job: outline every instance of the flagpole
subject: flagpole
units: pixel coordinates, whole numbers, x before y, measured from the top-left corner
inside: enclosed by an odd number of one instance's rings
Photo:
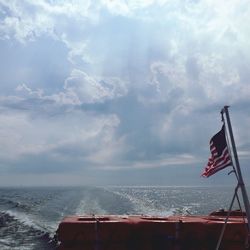
[[[230,107],[228,106],[224,106],[224,109],[223,107],[222,112],[224,112],[226,116],[226,118],[229,134],[233,152],[237,172],[238,180],[238,184],[241,190],[246,213],[247,218],[248,222],[248,230],[250,230],[250,208],[249,201],[247,193],[243,179],[239,162],[236,148],[233,133],[230,118],[228,108]]]

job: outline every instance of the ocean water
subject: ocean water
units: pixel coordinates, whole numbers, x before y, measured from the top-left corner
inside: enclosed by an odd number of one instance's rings
[[[65,216],[70,215],[109,214],[138,214],[166,216],[176,214],[206,215],[221,208],[228,209],[234,192],[234,188],[224,187],[72,187],[62,188],[55,187],[53,188],[0,188],[0,249],[3,250],[28,250],[32,249],[37,250],[48,250],[56,248],[56,241],[54,236],[59,223]]]

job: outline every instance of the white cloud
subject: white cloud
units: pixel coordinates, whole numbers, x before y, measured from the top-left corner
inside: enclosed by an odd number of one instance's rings
[[[115,136],[110,136],[113,134],[106,134],[103,139],[105,143],[103,143],[103,147],[100,147],[88,155],[87,159],[88,161],[97,167],[106,168],[114,163],[118,165],[122,160],[124,156],[129,150],[130,149],[126,142],[125,137],[117,138],[113,137]]]
[[[109,93],[108,89],[107,89],[100,84],[97,80],[87,75],[86,73],[79,70],[73,70],[70,77],[66,80],[64,88],[68,91],[76,93],[80,100],[84,103],[92,103],[97,102],[104,99],[108,97],[110,93]]]
[[[64,90],[65,88],[66,93],[73,93],[77,96],[80,103],[89,103],[102,102],[108,99],[118,98],[122,96],[126,95],[127,91],[125,83],[118,78],[110,77],[104,78],[106,77],[91,77],[84,72],[76,69],[71,72],[70,78],[69,76],[65,82]]]
[[[130,15],[131,11],[130,13],[129,7],[126,1],[124,0],[112,1],[114,0],[102,0],[102,4],[113,14],[125,16]]]
[[[138,161],[130,162],[126,164],[123,163],[115,165],[107,165],[103,167],[104,169],[111,170],[132,169],[134,170],[139,169],[143,170],[144,169],[154,169],[171,166],[186,165],[199,163],[202,161],[201,160],[194,156],[189,154],[180,154],[175,156],[171,155],[162,156],[160,159],[156,159],[147,161]]]
[[[223,93],[223,89],[231,89],[229,88],[239,89],[240,81],[240,77],[238,72],[236,68],[235,68],[223,59],[221,55],[212,55],[208,56],[204,56],[200,55],[197,63],[200,68],[199,79],[200,84],[202,85],[206,93],[208,98],[212,100],[225,99],[225,94],[231,97],[235,96],[236,93],[227,91]]]
[[[157,91],[161,92],[165,92],[166,95],[168,95],[170,90],[177,87],[184,89],[187,87],[188,80],[186,74],[185,63],[181,61],[175,61],[171,63],[161,62],[153,62],[150,67],[150,70],[152,74],[152,79],[151,83],[156,85],[157,89]],[[166,87],[170,89],[167,92],[160,89],[162,88],[165,90]],[[165,84],[165,89],[164,87]]]
[[[110,99],[115,99],[123,96],[127,94],[127,88],[126,83],[119,78],[115,77],[94,77],[90,76],[83,71],[75,69],[73,69],[69,77],[65,80],[64,89],[63,91],[49,95],[45,95],[42,89],[33,90],[25,84],[21,84],[17,86],[16,91],[23,91],[24,95],[28,94],[28,97],[32,97],[44,100],[50,100],[55,102],[60,105],[69,105],[67,104],[76,105],[80,105],[86,103],[96,103],[103,102]]]
[[[150,8],[156,6],[161,7],[165,4],[172,1],[166,0],[101,0],[102,3],[112,14],[124,16],[128,16],[132,17],[137,18],[137,14],[142,10],[145,10],[144,14],[146,14],[150,12]]]
[[[19,91],[24,91],[24,93],[28,93],[28,96],[42,98],[43,94],[43,90],[39,89],[35,90],[35,91],[30,88],[25,84],[21,84],[17,86],[16,90]]]
[[[83,163],[87,162],[96,164],[98,162],[107,162],[107,151],[110,162],[116,156],[116,152],[121,151],[124,146],[121,140],[115,136],[115,131],[119,123],[119,119],[114,115],[105,115],[95,116],[78,111],[68,113],[63,116],[54,117],[48,120],[37,117],[33,119],[27,112],[15,112],[10,110],[1,113],[0,118],[0,136],[1,140],[0,157],[2,161],[21,162],[24,157],[38,156],[44,154],[59,162],[63,160],[74,161],[78,160]],[[101,153],[105,148],[105,153]],[[96,153],[97,158],[93,157]],[[76,152],[71,152],[72,149]]]
[[[0,97],[0,104],[2,112],[0,115],[0,136],[3,142],[1,150],[0,159],[12,162],[17,161],[26,157],[37,157],[43,154],[57,162],[73,160],[83,164],[87,163],[101,166],[110,162],[117,160],[121,155],[127,151],[124,136],[121,137],[115,133],[120,123],[119,118],[114,114],[94,114],[78,110],[80,104],[100,102],[110,99],[119,98],[127,93],[126,87],[120,79],[112,77],[91,77],[84,72],[79,70],[73,70],[70,77],[66,80],[63,91],[46,96],[46,92],[40,89],[34,90],[25,84],[20,84],[16,89],[18,96]],[[44,113],[43,117],[40,113]]]
[[[53,29],[54,25],[53,20],[47,15],[45,15],[36,11],[36,6],[26,2],[23,6],[20,1],[14,1],[10,2],[2,1],[1,4],[11,13],[5,16],[5,18],[1,21],[0,26],[0,32],[5,38],[12,39],[12,36],[19,41],[23,43],[30,40],[34,40],[38,36],[45,34],[52,34]],[[31,13],[29,10],[30,7],[35,12]]]
[[[62,163],[77,160],[84,165],[111,168],[135,168],[140,169],[192,163],[196,161],[192,150],[202,154],[207,146],[207,137],[212,127],[217,125],[211,117],[211,110],[219,108],[226,103],[241,106],[243,101],[249,104],[250,88],[248,83],[250,56],[249,42],[250,4],[245,0],[240,2],[235,0],[223,1],[208,0],[200,1],[148,0],[52,1],[39,0],[9,1],[0,0],[0,9],[1,13],[0,30],[2,50],[6,55],[1,58],[2,73],[14,77],[2,79],[0,103],[0,133],[3,143],[1,147],[0,158],[7,160],[22,159],[26,156],[52,158]],[[247,155],[248,150],[246,133],[240,132],[236,138],[239,139],[242,155]],[[248,131],[249,119],[241,114],[237,119],[241,131]],[[13,84],[18,85],[14,92]],[[9,47],[10,42],[16,46]]]
[[[1,11],[4,13],[4,17],[0,24],[0,32],[5,39],[11,39],[13,35],[19,42],[25,43],[28,41],[36,39],[43,35],[48,35],[53,37],[58,40],[62,34],[60,33],[61,27],[68,26],[63,19],[68,18],[77,20],[81,23],[84,19],[94,23],[98,19],[98,15],[96,15],[96,9],[92,6],[91,1],[70,1],[66,1],[58,3],[50,3],[44,0],[33,1],[31,0],[26,0],[21,2],[15,0],[10,2],[2,0],[0,2],[2,8],[8,11]]]

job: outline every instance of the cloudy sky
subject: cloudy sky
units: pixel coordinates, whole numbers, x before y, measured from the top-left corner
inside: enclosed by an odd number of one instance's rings
[[[227,169],[207,179],[200,177],[209,155],[208,143],[212,135],[219,131],[221,126],[220,110],[225,105],[231,105],[230,111],[236,142],[244,176],[250,182],[249,160],[250,155],[250,2],[245,0],[48,0],[0,0],[0,185],[201,185],[216,185],[233,183],[235,178],[227,175]]]

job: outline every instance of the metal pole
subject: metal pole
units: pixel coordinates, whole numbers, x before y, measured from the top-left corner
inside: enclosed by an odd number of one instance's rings
[[[231,213],[232,212],[232,208],[234,203],[235,198],[237,197],[237,194],[239,186],[238,184],[237,187],[235,189],[234,195],[230,205],[229,209],[227,213],[227,218],[226,216],[225,222],[222,229],[219,239],[217,243],[216,250],[219,250],[221,242],[222,242],[222,240],[227,224],[228,221]]]
[[[238,184],[241,189],[243,201],[244,203],[246,213],[248,224],[248,232],[250,228],[250,208],[249,201],[247,193],[243,179],[241,171],[239,162],[236,148],[234,139],[233,134],[231,123],[228,110],[229,106],[224,106],[223,112],[224,111],[226,116],[229,134],[233,152],[238,176]]]

